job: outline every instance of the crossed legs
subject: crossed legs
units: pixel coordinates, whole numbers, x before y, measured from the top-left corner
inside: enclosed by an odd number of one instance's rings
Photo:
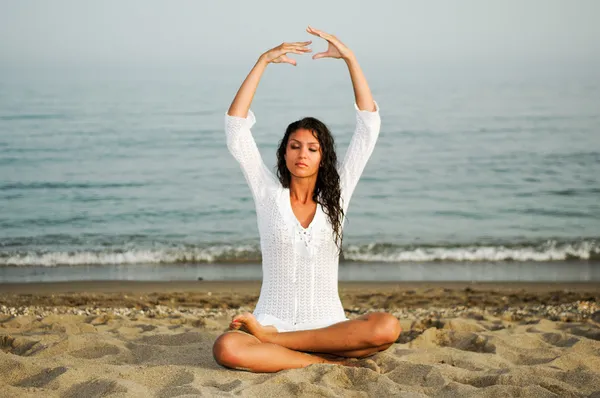
[[[232,323],[232,329],[218,337],[213,347],[213,354],[216,361],[223,366],[255,372],[274,372],[285,369],[305,367],[315,363],[325,363],[349,365],[348,358],[362,358],[389,348],[399,336],[401,330],[398,319],[390,314],[379,312],[362,315],[355,319],[342,322],[320,329],[279,333],[274,327],[265,327],[259,324],[252,314],[246,313],[234,318],[238,323]],[[235,329],[243,326],[250,334],[243,333]]]

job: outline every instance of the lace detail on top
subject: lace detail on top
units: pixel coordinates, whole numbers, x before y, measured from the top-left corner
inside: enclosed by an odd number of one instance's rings
[[[228,149],[239,164],[252,193],[256,209],[262,257],[263,282],[254,314],[268,314],[293,325],[328,323],[346,320],[338,291],[338,270],[339,258],[331,225],[321,205],[317,205],[316,213],[308,228],[303,228],[295,216],[291,206],[289,188],[283,188],[276,177],[265,165],[250,130],[256,121],[254,113],[249,109],[247,118],[225,115],[225,126]],[[366,164],[372,153],[379,134],[380,126],[379,106],[375,101],[376,111],[361,111],[355,103],[356,128],[343,161],[339,169],[342,207],[347,212],[349,202]]]

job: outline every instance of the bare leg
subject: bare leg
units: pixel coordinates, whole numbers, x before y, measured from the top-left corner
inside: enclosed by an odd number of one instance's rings
[[[278,333],[276,328],[262,326],[250,312],[235,316],[230,327],[234,329],[242,327],[258,338],[262,343],[273,343],[297,351],[329,353],[354,352],[358,350],[364,355],[377,347],[384,346],[395,342],[399,335],[401,330],[398,319],[388,313],[369,313],[352,320],[342,322],[323,328],[311,330]]]
[[[373,355],[379,352],[384,351],[393,345],[393,343],[389,343],[383,345],[365,349],[353,350],[334,352],[331,353],[339,357],[358,358],[365,358]]]
[[[253,336],[239,331],[229,331],[218,337],[213,346],[213,355],[216,361],[223,366],[235,369],[256,372],[275,372],[286,369],[301,368],[320,363],[353,366],[347,359],[326,358],[292,350],[286,348],[272,343],[263,343]]]

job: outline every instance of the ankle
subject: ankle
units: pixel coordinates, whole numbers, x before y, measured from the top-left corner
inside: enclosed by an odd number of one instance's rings
[[[280,345],[277,341],[277,337],[279,336],[279,332],[275,330],[276,331],[270,330],[268,330],[261,334],[260,340],[264,343],[268,343]]]

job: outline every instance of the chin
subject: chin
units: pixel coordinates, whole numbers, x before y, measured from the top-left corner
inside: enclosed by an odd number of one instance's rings
[[[296,177],[309,177],[315,175],[316,173],[317,172],[301,168],[296,167],[292,170],[290,170],[290,174],[291,174]]]

